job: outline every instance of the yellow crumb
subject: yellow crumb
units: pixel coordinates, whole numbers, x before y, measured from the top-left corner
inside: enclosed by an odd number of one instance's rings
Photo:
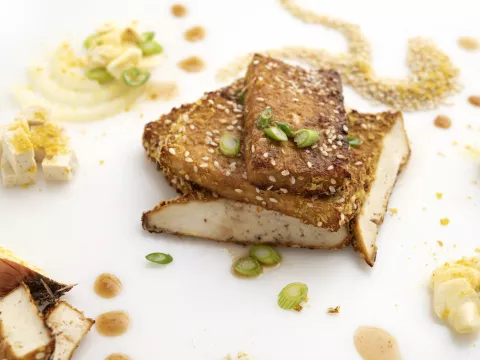
[[[450,313],[450,309],[446,308],[448,309],[445,309],[441,315],[441,318],[444,320],[446,320],[448,317]]]
[[[443,195],[443,193],[439,192],[437,192],[436,195],[437,199],[442,199]]]
[[[456,248],[458,246],[455,244],[454,243],[453,248]]]
[[[20,186],[24,189],[28,189],[29,187],[29,185],[28,184],[24,184]]]
[[[18,129],[15,133],[12,138],[12,143],[14,147],[16,152],[21,153],[23,153],[33,149],[32,143],[29,138],[27,134],[24,130]]]
[[[395,208],[390,208],[389,210],[392,215],[399,213],[397,212],[399,211]]]
[[[340,312],[340,306],[336,306],[335,308],[329,307],[327,311],[327,313],[332,314],[339,314]]]
[[[104,163],[104,160],[100,160],[99,163],[101,165],[105,164]]]
[[[472,197],[471,196],[467,196],[468,201],[469,200],[472,200]]]
[[[479,183],[475,180],[472,180],[472,183],[476,185]]]
[[[442,241],[438,240],[437,242],[440,247],[443,247],[444,243]]]
[[[145,116],[144,115],[143,113],[140,113],[140,117],[141,119]]]
[[[452,144],[454,146],[458,145],[458,142],[457,141],[453,141]]]
[[[448,218],[443,218],[441,219],[440,220],[440,224],[444,226],[448,225],[450,221]]]

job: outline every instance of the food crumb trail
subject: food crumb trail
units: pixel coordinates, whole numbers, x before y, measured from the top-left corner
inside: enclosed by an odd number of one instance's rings
[[[187,8],[183,5],[179,4],[176,4],[171,7],[171,12],[173,16],[178,17],[184,17],[186,16],[188,12]]]
[[[457,41],[458,44],[462,49],[472,51],[480,49],[480,43],[475,38],[466,36],[464,37],[460,37]]]
[[[449,117],[448,117],[444,115],[439,115],[435,118],[434,123],[434,125],[439,128],[444,129],[448,129],[451,127],[452,123]]]

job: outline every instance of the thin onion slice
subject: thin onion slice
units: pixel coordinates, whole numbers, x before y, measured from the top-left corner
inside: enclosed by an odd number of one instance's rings
[[[120,82],[100,88],[100,89],[90,92],[81,92],[63,88],[55,81],[51,79],[46,69],[42,69],[39,67],[30,67],[28,70],[30,80],[33,88],[39,92],[42,96],[51,101],[74,106],[89,106],[101,104],[107,102],[116,98],[127,92],[128,88]]]
[[[79,107],[57,104],[43,98],[28,88],[17,88],[13,90],[13,94],[22,107],[33,106],[41,106],[51,109],[52,119],[56,121],[73,122],[84,122],[91,121],[112,116],[128,109],[132,107],[145,90],[143,86],[138,88],[133,88],[127,92],[122,96],[107,102],[90,107]]]
[[[233,269],[236,274],[241,276],[248,277],[253,277],[258,276],[263,273],[263,269],[260,263],[253,257],[247,256],[248,257],[243,257],[237,260],[233,265]]]
[[[293,309],[300,305],[302,301],[304,301],[307,296],[308,292],[308,288],[306,284],[298,282],[293,283],[289,284],[283,288],[278,297],[278,305],[283,309]]]
[[[282,259],[280,254],[273,248],[269,246],[263,245],[255,245],[250,249],[249,254],[254,258],[258,260],[261,264],[269,266],[275,265],[279,263]]]

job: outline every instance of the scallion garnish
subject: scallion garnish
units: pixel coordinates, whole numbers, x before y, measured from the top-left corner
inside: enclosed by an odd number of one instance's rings
[[[146,259],[151,262],[153,262],[159,264],[168,264],[172,262],[173,260],[172,256],[170,254],[158,253],[151,253],[146,256]]]
[[[139,69],[135,67],[133,67],[129,69],[124,71],[122,76],[124,81],[127,86],[136,87],[143,85],[149,79],[150,75],[149,71],[144,71]]]
[[[276,121],[275,120],[275,124],[288,136],[286,137],[293,137],[294,135],[294,129],[288,124],[282,122]]]
[[[154,39],[155,35],[155,32],[143,32],[140,37],[140,39],[139,43],[143,43],[148,42]]]
[[[233,264],[233,268],[236,274],[247,277],[252,277],[257,276],[263,273],[263,269],[261,264],[253,257],[247,256],[248,257],[243,257],[239,259]]]
[[[255,245],[250,249],[249,254],[254,258],[258,260],[261,264],[269,266],[279,264],[282,258],[280,254],[273,248],[269,246],[263,245]]]
[[[270,108],[266,108],[260,115],[257,121],[257,126],[264,129],[269,126],[271,119],[272,121],[273,115],[273,110]]]
[[[358,138],[354,136],[350,135],[348,135],[347,140],[348,138],[348,142],[351,147],[356,147],[360,145],[361,144],[361,140]]]
[[[317,131],[307,129],[303,129],[294,133],[294,141],[299,148],[303,148],[311,146],[319,140],[319,135]]]
[[[282,290],[279,295],[278,300],[278,305],[283,309],[293,309],[300,305],[301,302],[304,301],[307,296],[308,292],[308,288],[306,284],[297,282],[286,285]]]
[[[87,50],[91,48],[92,46],[96,45],[98,39],[100,35],[101,34],[95,34],[88,36],[84,41],[84,46]]]
[[[98,68],[90,69],[85,72],[85,75],[88,79],[97,81],[100,84],[104,84],[114,80],[114,78],[104,67],[100,67]]]
[[[159,54],[163,52],[163,48],[160,44],[153,40],[149,40],[151,41],[142,42],[138,43],[139,48],[142,50],[142,54],[145,56],[149,56]]]
[[[224,155],[233,157],[238,155],[240,152],[240,140],[236,137],[230,134],[223,134],[220,140],[220,149],[221,151]]]
[[[286,134],[280,128],[276,127],[272,126],[274,127],[269,127],[264,129],[265,134],[270,138],[277,141],[283,141],[281,142],[288,141],[288,138]]]

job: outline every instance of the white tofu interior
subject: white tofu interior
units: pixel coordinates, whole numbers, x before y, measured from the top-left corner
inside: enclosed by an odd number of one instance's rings
[[[33,357],[39,359],[48,358],[49,354],[45,354],[45,350],[52,341],[50,332],[46,326],[43,317],[39,312],[33,300],[27,287],[23,283],[9,294],[0,300],[0,318],[1,330],[3,334],[2,345],[11,347],[15,356],[20,358],[29,354],[37,354],[38,357]]]
[[[76,156],[73,150],[71,150],[66,154],[56,155],[50,159],[44,158],[42,163],[42,167],[45,180],[50,181],[70,181],[76,168]]]
[[[83,338],[88,332],[93,324],[93,320],[87,318],[79,311],[70,306],[68,303],[61,301],[50,311],[47,317],[47,325],[52,329],[55,339],[55,349],[50,359],[51,360],[69,360],[72,356],[73,353]]]
[[[26,136],[23,129],[15,129],[17,130],[8,131],[4,134],[3,139],[3,151],[2,156],[9,162],[17,176],[24,173],[28,172],[34,167],[36,173],[36,163],[34,155],[34,150],[32,145],[29,149],[19,153],[16,149],[13,141],[16,136]]]
[[[342,226],[337,232],[331,232],[325,229],[302,223],[299,219],[285,215],[279,212],[262,209],[254,205],[238,202],[223,198],[213,198],[206,200],[191,199],[187,197],[173,200],[144,214],[144,226],[147,230],[155,232],[166,232],[179,235],[192,236],[224,242],[233,242],[249,244],[258,244],[265,243],[295,247],[318,248],[334,248],[341,247],[350,239],[346,226]]]
[[[407,161],[410,151],[407,137],[403,125],[403,120],[399,118],[388,134],[384,137],[382,150],[376,170],[375,177],[361,210],[354,220],[354,233],[357,250],[361,252],[367,263],[373,266],[376,254],[376,240],[379,227],[383,220],[391,193],[402,165]]]
[[[8,161],[6,160],[4,156],[3,157],[2,155],[0,164],[0,168],[2,175],[2,179],[4,187],[13,187],[17,185],[17,177],[12,167]]]

